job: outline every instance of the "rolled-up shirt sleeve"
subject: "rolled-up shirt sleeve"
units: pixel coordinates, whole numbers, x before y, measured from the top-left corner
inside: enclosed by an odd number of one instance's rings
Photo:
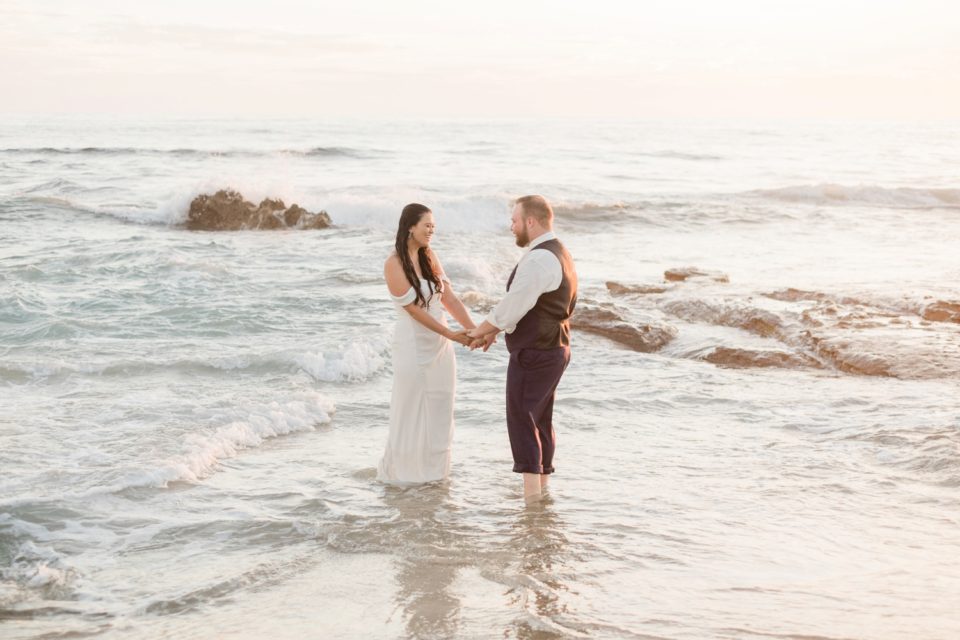
[[[506,295],[486,317],[487,322],[507,333],[512,333],[521,319],[534,306],[541,295],[557,289],[562,282],[562,268],[558,259],[552,252],[545,250],[531,251],[519,262],[514,278]]]

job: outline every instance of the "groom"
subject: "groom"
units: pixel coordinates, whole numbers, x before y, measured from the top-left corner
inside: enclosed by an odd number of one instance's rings
[[[547,486],[547,479],[554,470],[552,463],[555,447],[555,435],[552,423],[552,415],[556,388],[570,360],[570,317],[577,301],[577,276],[572,258],[553,232],[553,211],[547,200],[538,194],[517,198],[512,214],[511,228],[518,246],[530,248],[514,269],[507,283],[507,292],[481,325],[467,334],[475,340],[473,347],[482,346],[486,350],[500,331],[504,331],[510,357],[507,374],[506,410],[508,431],[514,460],[513,472],[523,473],[524,496],[535,501]]]

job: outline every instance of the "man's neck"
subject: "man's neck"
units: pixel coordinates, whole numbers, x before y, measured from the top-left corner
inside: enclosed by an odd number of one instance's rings
[[[539,244],[555,237],[552,229],[543,229],[535,236],[530,237],[530,240],[528,244],[528,248],[532,248]]]

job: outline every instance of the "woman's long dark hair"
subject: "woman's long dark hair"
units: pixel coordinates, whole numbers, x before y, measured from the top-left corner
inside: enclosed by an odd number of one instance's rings
[[[401,214],[395,244],[396,252],[401,262],[405,276],[415,292],[417,305],[426,307],[426,299],[422,293],[413,263],[410,258],[408,247],[408,241],[412,227],[416,226],[425,213],[431,213],[430,209],[424,205],[416,203],[411,203],[404,207]],[[431,296],[436,291],[442,291],[442,285],[439,277],[434,270],[430,250],[424,246],[418,249],[418,261],[422,275],[427,281]]]

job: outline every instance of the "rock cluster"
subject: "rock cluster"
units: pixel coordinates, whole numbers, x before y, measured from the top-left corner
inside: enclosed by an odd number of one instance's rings
[[[282,200],[264,199],[258,206],[245,200],[240,193],[232,190],[221,190],[212,195],[202,194],[193,199],[191,203],[186,224],[187,229],[217,231],[226,230],[261,229],[322,229],[331,226],[330,216],[325,212],[312,213],[295,204],[287,208]]]

